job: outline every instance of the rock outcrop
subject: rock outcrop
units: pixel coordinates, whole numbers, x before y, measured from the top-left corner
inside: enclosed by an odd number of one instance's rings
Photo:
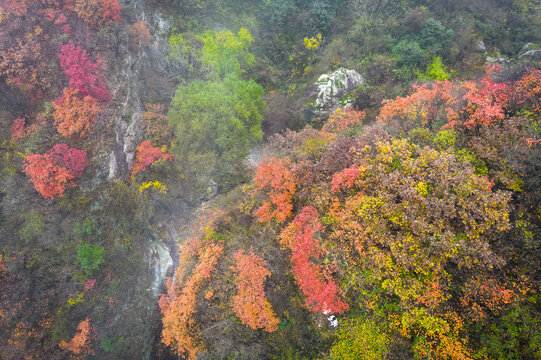
[[[317,116],[327,116],[339,107],[346,107],[351,105],[352,99],[347,95],[366,80],[356,71],[343,68],[339,68],[330,75],[324,74],[320,76],[315,84],[317,93],[317,97],[315,101],[315,111]]]

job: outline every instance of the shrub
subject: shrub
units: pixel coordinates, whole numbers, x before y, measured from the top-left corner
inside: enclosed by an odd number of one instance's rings
[[[104,260],[105,250],[104,248],[98,245],[82,244],[84,245],[79,246],[77,252],[77,262],[85,272],[90,273],[94,270],[97,270]]]
[[[402,40],[398,44],[393,47],[392,52],[393,56],[396,58],[398,67],[399,66],[414,68],[418,68],[426,58],[426,54],[417,41]]]

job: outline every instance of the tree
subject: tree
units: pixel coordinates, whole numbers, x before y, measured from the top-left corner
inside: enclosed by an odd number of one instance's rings
[[[94,270],[97,270],[104,260],[105,250],[104,248],[98,245],[83,244],[78,247],[77,254],[77,261],[85,272],[90,273]]]
[[[136,158],[135,162],[130,171],[131,175],[134,176],[140,171],[144,171],[151,165],[155,162],[160,161],[172,161],[173,157],[166,153],[166,148],[161,148],[153,147],[149,141],[143,141],[136,149]]]
[[[359,111],[348,108],[338,108],[329,118],[321,130],[328,132],[341,133],[347,130],[351,130],[357,127],[361,126],[366,114],[364,111]]]
[[[340,313],[348,309],[348,304],[341,299],[342,292],[330,274],[330,268],[317,263],[325,252],[316,237],[323,229],[322,225],[318,219],[318,212],[313,206],[306,206],[282,232],[280,236],[281,245],[291,250],[291,255],[292,271],[299,286],[305,297],[305,304],[307,308],[315,312],[328,313]]]
[[[50,156],[47,154],[42,155],[38,154],[28,154],[25,158],[25,163],[23,167],[24,172],[31,177],[31,181],[34,185],[35,189],[45,198],[54,198],[63,196],[66,189],[70,186],[71,182],[74,178],[70,171],[63,167],[54,164]]]
[[[108,24],[112,21],[120,22],[121,18],[121,5],[115,0],[75,0],[75,11],[78,17],[82,19],[93,27],[96,27]]]
[[[180,286],[179,282],[182,282],[182,276],[176,277],[175,281],[177,284],[168,284],[168,293],[161,297],[159,303],[163,318],[162,341],[165,345],[170,346],[175,353],[181,356],[187,355],[188,359],[193,360],[197,359],[197,354],[203,349],[203,345],[198,340],[198,328],[194,316],[196,312],[197,296],[200,290],[209,280],[219,258],[223,251],[223,246],[218,244],[208,244],[207,247],[199,251],[199,261],[190,278]]]
[[[245,255],[243,251],[239,250],[234,255],[236,262],[234,270],[237,274],[236,282],[237,286],[237,293],[233,299],[233,310],[243,323],[255,330],[260,329],[270,332],[277,330],[277,326],[280,321],[272,310],[271,305],[265,297],[264,288],[264,280],[271,275],[270,271],[266,268],[266,263],[262,258],[254,254]]]
[[[259,221],[263,222],[267,222],[274,218],[280,223],[284,223],[287,218],[291,216],[293,208],[292,200],[296,190],[295,183],[293,175],[289,169],[290,164],[288,159],[267,159],[260,163],[256,171],[255,182],[258,192],[264,191],[268,199],[263,201],[262,205],[256,210],[255,215],[259,217]]]
[[[84,170],[88,164],[86,151],[72,148],[65,144],[55,144],[52,149],[48,150],[46,154],[49,155],[54,165],[61,166],[67,169],[73,177],[75,179],[76,179],[82,176]]]
[[[92,341],[96,338],[95,332],[95,328],[90,324],[90,319],[88,317],[80,322],[77,328],[77,332],[69,342],[62,340],[59,344],[60,348],[71,352],[71,359],[84,359],[94,354],[94,350],[92,347]]]
[[[152,37],[148,29],[146,21],[139,21],[131,25],[130,29],[130,33],[132,37],[132,46],[134,49],[138,49],[142,46],[147,46],[151,44]]]
[[[203,62],[211,66],[216,71],[218,76],[224,76],[230,74],[239,74],[254,65],[255,61],[255,57],[248,50],[253,40],[249,31],[245,28],[241,28],[235,36],[230,30],[222,31],[208,31],[203,35],[197,36],[203,42],[202,56]]]
[[[339,325],[337,340],[333,344],[328,357],[332,360],[383,360],[388,351],[390,341],[389,337],[374,320],[365,319],[361,317],[343,321]]]
[[[51,103],[54,109],[53,119],[59,133],[65,137],[72,138],[80,138],[90,134],[97,120],[98,113],[101,112],[101,107],[97,100],[93,97],[82,93],[76,88],[66,88],[61,98],[56,101]]]
[[[263,88],[252,80],[248,81],[242,80],[238,75],[227,75],[224,80],[203,82],[194,80],[190,85],[179,87],[173,98],[168,116],[178,140],[173,149],[176,158],[182,161],[185,174],[195,177],[201,177],[212,178],[219,183],[229,185],[234,183],[233,177],[240,175],[242,167],[242,162],[248,154],[250,147],[256,144],[262,137],[260,125],[266,108],[262,98],[263,94]]]
[[[85,50],[69,41],[67,44],[63,45],[60,49],[59,57],[61,66],[68,78],[70,88],[79,90],[83,96],[91,96],[99,100],[107,103],[110,99],[110,94],[102,78],[101,72],[102,62],[95,63],[89,59]]]
[[[66,189],[76,186],[75,180],[81,176],[87,164],[86,152],[72,148],[64,144],[57,144],[43,155],[30,153],[25,158],[25,163],[22,170],[31,177],[31,181],[38,192],[46,198],[51,198],[62,197]]]

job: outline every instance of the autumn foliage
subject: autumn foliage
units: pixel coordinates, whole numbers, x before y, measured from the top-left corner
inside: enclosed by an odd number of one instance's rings
[[[139,21],[133,24],[132,24],[130,29],[130,33],[132,37],[132,47],[136,49],[140,48],[142,46],[147,46],[151,44],[152,37],[148,29],[146,21]]]
[[[66,190],[76,185],[73,180],[81,176],[83,171],[87,164],[86,154],[84,151],[71,148],[64,144],[58,144],[43,155],[37,154],[29,154],[26,156],[23,171],[32,178],[30,180],[34,185],[35,189],[45,198],[51,198],[62,197]]]
[[[95,328],[91,325],[90,318],[86,318],[86,319],[80,322],[77,328],[77,332],[69,342],[62,340],[59,344],[60,348],[69,351],[72,359],[84,359],[93,354],[94,354],[94,350],[92,346],[92,341],[96,338],[95,332]]]
[[[237,284],[237,293],[233,299],[233,309],[242,322],[254,330],[261,329],[270,332],[277,330],[277,326],[280,321],[276,316],[265,296],[264,289],[264,280],[271,275],[270,271],[267,269],[265,261],[260,257],[254,254],[246,255],[241,249],[235,253],[236,264],[234,269],[237,274],[236,282]]]
[[[313,311],[325,313],[340,313],[348,309],[348,304],[341,299],[342,295],[342,291],[331,276],[331,268],[323,266],[317,262],[325,253],[324,249],[318,241],[317,236],[323,229],[322,225],[318,219],[318,212],[313,206],[306,206],[302,210],[289,225],[285,228],[280,236],[281,244],[291,250],[291,255],[292,271],[302,292],[305,296],[305,303],[308,308]]]
[[[75,0],[75,11],[78,17],[82,19],[90,25],[94,27],[105,25],[113,21],[120,22],[121,18],[121,5],[115,0]]]
[[[85,50],[69,41],[67,44],[63,45],[60,49],[59,57],[61,66],[68,78],[70,88],[76,89],[84,96],[90,96],[104,102],[109,102],[110,98],[110,94],[105,84],[102,79],[101,71],[103,66],[101,62],[93,62],[88,56]]]
[[[101,106],[95,98],[89,95],[85,95],[75,88],[66,88],[62,97],[52,104],[54,111],[53,116],[55,124],[59,133],[65,137],[72,138],[80,138],[90,134],[97,120],[97,115],[101,110]]]
[[[292,199],[296,189],[292,173],[289,169],[289,160],[285,159],[267,159],[260,164],[256,172],[255,181],[258,191],[265,193],[267,198],[255,213],[261,222],[266,222],[274,218],[281,223],[285,222],[287,218],[291,215],[293,207],[292,203]]]
[[[356,110],[349,108],[339,108],[333,112],[327,121],[324,125],[322,129],[323,131],[328,132],[341,133],[347,130],[350,130],[361,125],[366,116],[365,112]]]
[[[159,303],[163,316],[163,321],[162,339],[163,343],[172,348],[176,354],[183,356],[186,355],[188,359],[196,359],[198,354],[204,347],[198,339],[198,327],[194,317],[198,300],[198,294],[202,287],[207,284],[219,258],[223,251],[223,246],[218,244],[208,244],[207,247],[199,251],[199,260],[192,274],[187,281],[182,283],[182,288],[178,283],[170,285],[167,294],[162,296]],[[177,282],[182,281],[182,270],[178,270],[180,278],[175,281]]]
[[[131,169],[132,176],[135,176],[138,172],[146,170],[149,166],[158,161],[172,161],[173,157],[166,153],[166,147],[159,148],[151,146],[153,145],[148,141],[143,141],[136,149],[136,159],[134,164]]]

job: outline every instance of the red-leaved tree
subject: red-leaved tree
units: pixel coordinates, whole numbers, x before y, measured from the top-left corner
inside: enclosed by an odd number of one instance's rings
[[[140,171],[144,171],[151,165],[155,162],[160,160],[167,161],[172,161],[173,157],[169,154],[166,153],[165,148],[161,148],[153,147],[149,141],[143,141],[136,149],[136,160],[134,164],[131,169],[132,176],[134,176]]]
[[[80,177],[87,164],[86,152],[71,148],[64,144],[58,144],[46,153],[42,155],[40,154],[28,154],[25,159],[25,163],[22,170],[31,177],[30,182],[32,182],[35,188],[40,194],[46,198],[51,198],[62,197],[67,189],[76,186],[75,179]]]
[[[68,78],[70,88],[78,89],[84,96],[89,95],[101,101],[106,102],[110,102],[110,94],[103,80],[100,72],[102,66],[100,62],[96,63],[90,60],[85,50],[80,47],[75,45],[71,41],[61,47],[59,55],[61,66]]]
[[[339,313],[348,309],[348,304],[341,299],[342,295],[342,291],[332,277],[328,268],[320,264],[316,263],[324,254],[324,250],[315,236],[324,229],[318,218],[318,212],[313,206],[306,206],[283,231],[280,236],[281,244],[291,250],[291,254],[292,272],[296,279],[299,287],[305,296],[305,306],[312,311],[328,313],[328,312]]]
[[[88,164],[86,151],[72,148],[65,144],[56,144],[46,153],[51,159],[54,164],[55,165],[63,167],[67,169],[73,177],[75,179],[76,179],[82,176],[84,170]]]

